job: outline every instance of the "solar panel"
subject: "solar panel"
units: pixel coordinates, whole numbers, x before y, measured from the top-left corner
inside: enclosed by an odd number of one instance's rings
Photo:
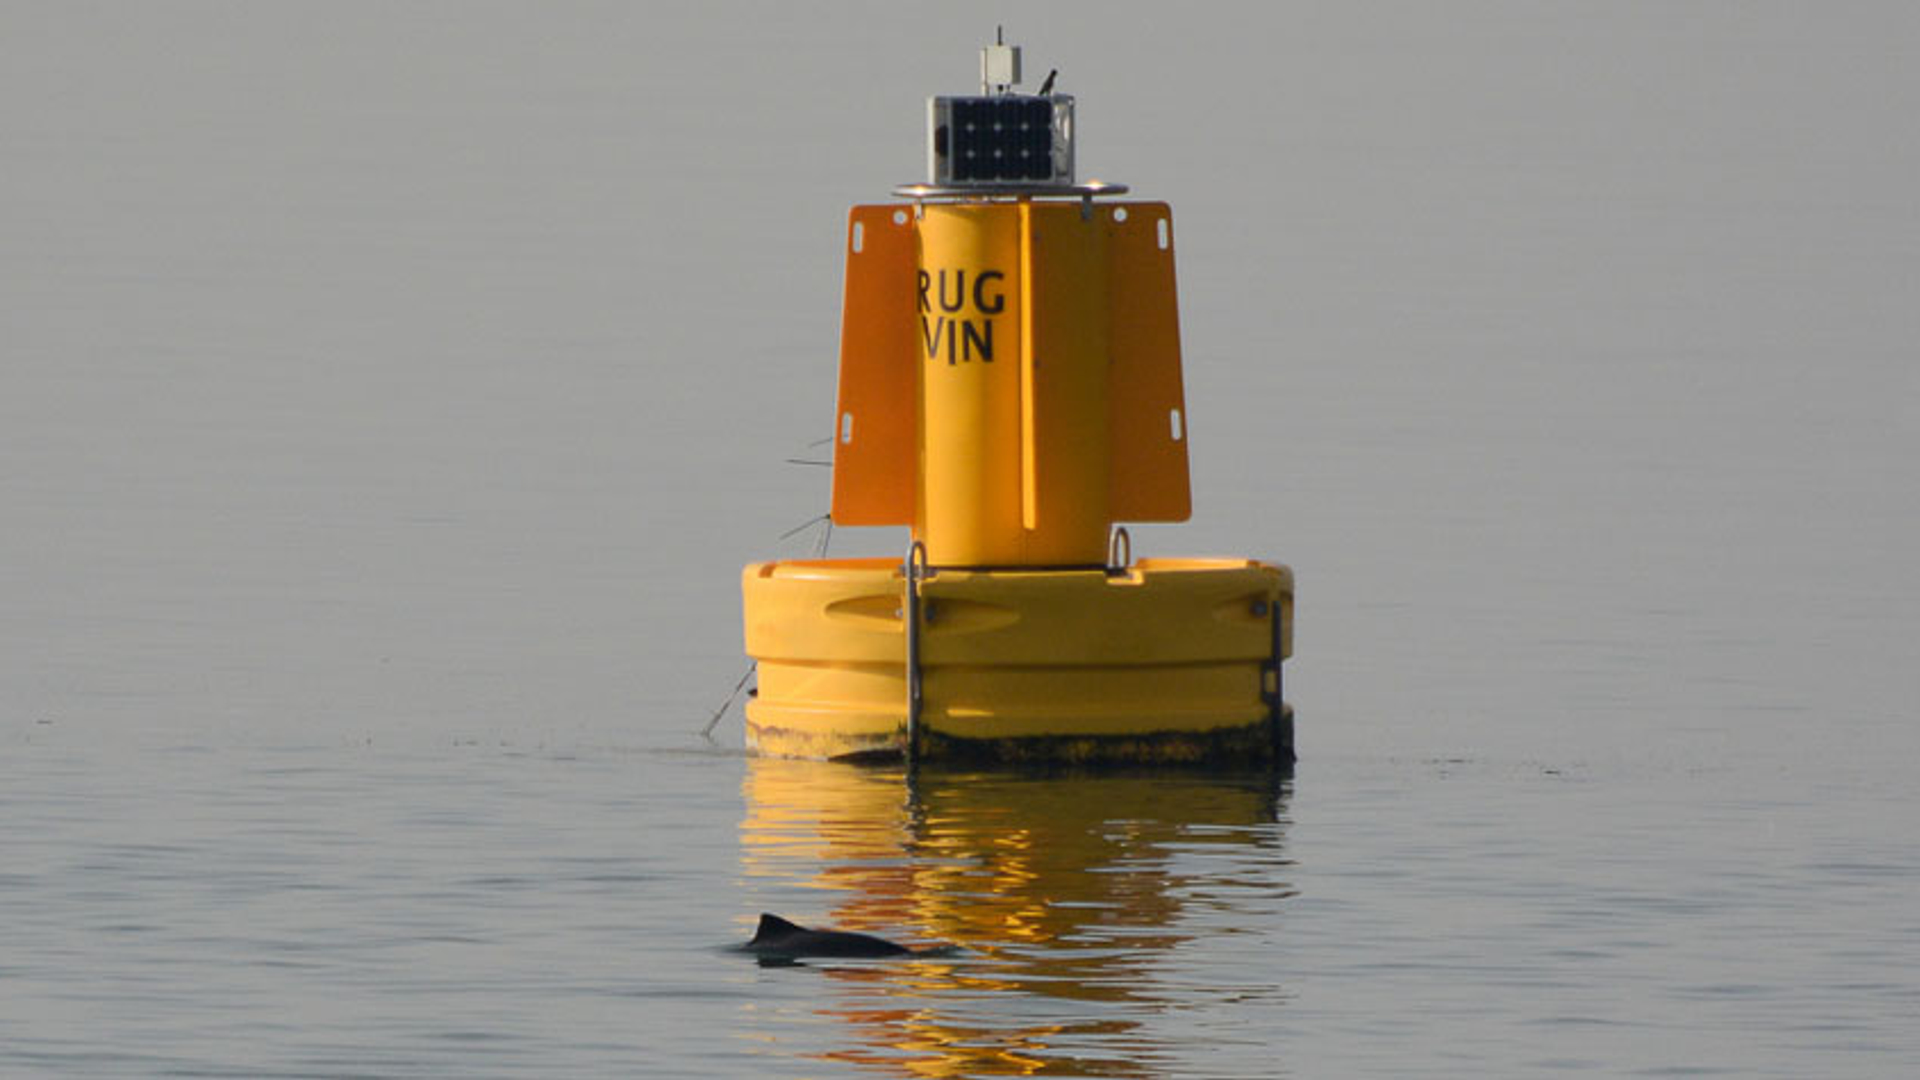
[[[1045,97],[1011,94],[933,98],[931,114],[931,181],[938,184],[1072,184],[1071,122],[1072,98],[1062,95]]]

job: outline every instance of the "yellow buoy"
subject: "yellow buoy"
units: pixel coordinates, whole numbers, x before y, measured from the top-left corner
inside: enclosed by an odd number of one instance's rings
[[[849,220],[832,500],[835,524],[910,526],[913,546],[907,560],[792,560],[749,565],[743,576],[747,652],[758,662],[759,690],[747,707],[748,746],[763,754],[834,758],[875,754],[1012,760],[1293,761],[1292,718],[1281,696],[1280,663],[1291,654],[1293,577],[1285,567],[1252,560],[1132,559],[1122,521],[1182,521],[1190,515],[1186,420],[1182,393],[1171,213],[1164,203],[1103,201],[1125,187],[1073,181],[1072,98],[1014,94],[1019,50],[993,45],[983,57],[983,94],[930,103],[930,183],[896,189],[912,202],[854,207]]]

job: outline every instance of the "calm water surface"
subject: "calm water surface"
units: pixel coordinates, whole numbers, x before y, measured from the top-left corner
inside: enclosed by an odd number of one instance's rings
[[[705,743],[696,733],[741,673],[738,568],[814,542],[779,536],[824,508],[824,470],[783,464],[830,428],[844,208],[920,176],[924,94],[967,89],[995,17],[978,11],[708,4],[697,9],[194,4],[0,7],[0,1073],[33,1076],[1630,1075],[1909,1077],[1920,1073],[1920,664],[1920,363],[1918,19],[1909,5],[1613,7],[1370,4],[1241,13],[1065,3],[1006,16],[1030,66],[1078,95],[1085,171],[1174,204],[1197,512],[1191,524],[1134,530],[1141,555],[1261,555],[1299,573],[1298,654],[1288,672],[1303,758],[1295,777],[925,775],[744,758],[737,712]],[[943,959],[762,968],[735,951],[761,913],[960,948]],[[835,554],[898,554],[905,537],[840,531]]]
[[[1723,777],[1627,777],[1520,762],[1318,760],[1309,777],[918,775],[708,753],[462,746],[427,753],[363,746],[172,747],[116,758],[48,733],[8,747],[3,808],[10,828],[0,902],[0,1065],[17,1072],[203,1075],[818,1075],[857,1070],[931,1075],[1246,1076],[1399,1071],[1418,1059],[1441,1071],[1893,1075],[1916,1053],[1912,847],[1859,843],[1856,819],[1900,812],[1904,792],[1809,793],[1788,782],[1761,791]],[[763,967],[734,950],[761,909],[816,923],[962,946],[950,959]]]

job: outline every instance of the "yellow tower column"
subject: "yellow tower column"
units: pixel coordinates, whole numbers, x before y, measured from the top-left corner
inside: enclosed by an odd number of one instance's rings
[[[1023,545],[1020,499],[1021,219],[1012,205],[956,204],[926,206],[918,224],[919,258],[916,286],[919,336],[921,464],[914,531],[934,565],[1007,565],[1019,563]]]
[[[918,227],[917,304],[921,376],[919,400],[920,465],[914,529],[934,566],[1084,566],[1104,563],[1109,526],[1108,279],[1103,231],[1076,203],[1022,202],[926,205]]]

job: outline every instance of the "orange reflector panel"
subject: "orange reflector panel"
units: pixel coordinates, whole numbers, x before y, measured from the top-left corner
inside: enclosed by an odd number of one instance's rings
[[[918,354],[916,350],[916,304],[917,242],[910,209],[897,204],[857,206],[850,212],[839,372],[831,512],[833,522],[843,525],[912,525],[914,517],[918,463]]]
[[[1111,340],[1110,427],[1110,515],[1113,521],[1156,522],[1185,521],[1192,515],[1170,209],[1163,201],[1100,205],[1099,209],[1109,226]]]

